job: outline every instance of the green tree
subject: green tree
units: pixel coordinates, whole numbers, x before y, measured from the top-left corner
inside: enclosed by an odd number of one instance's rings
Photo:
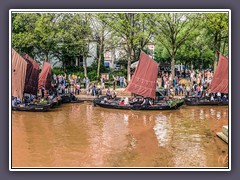
[[[35,13],[13,13],[12,16],[12,40],[13,48],[14,48],[20,53],[26,53],[33,57],[37,54],[35,52],[34,50],[36,47],[34,43],[34,30],[36,26],[36,22],[39,18],[42,15]]]
[[[107,14],[102,14],[102,19],[104,23],[108,26],[114,35],[121,38],[118,44],[120,44],[123,50],[125,50],[127,57],[127,68],[128,82],[130,79],[130,70],[131,62],[135,61],[139,59],[140,51],[148,44],[151,39],[153,35],[153,32],[149,23],[150,23],[149,19],[151,18],[151,14],[143,13],[111,13]]]
[[[205,20],[205,24],[207,28],[209,37],[212,37],[212,40],[214,48],[214,73],[215,71],[219,55],[220,51],[225,52],[226,45],[228,45],[228,13],[206,13],[205,15],[204,13]],[[222,45],[222,50],[221,48]]]
[[[188,39],[194,34],[193,31],[198,27],[199,23],[200,14],[177,13],[176,13],[164,13],[160,14],[155,14],[155,18],[153,21],[154,27],[157,33],[157,41],[161,42],[161,43],[166,49],[171,58],[171,69],[172,75],[174,78],[175,74],[175,56],[180,47],[184,44],[184,42]]]

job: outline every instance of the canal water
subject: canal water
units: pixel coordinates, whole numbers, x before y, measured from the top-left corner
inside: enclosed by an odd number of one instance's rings
[[[15,167],[227,167],[228,145],[216,136],[216,132],[221,131],[222,126],[228,124],[228,107],[195,107],[185,106],[178,110],[172,111],[140,111],[116,110],[106,109],[99,107],[94,107],[89,103],[84,103],[80,104],[64,104],[50,112],[40,113],[20,112],[12,111],[12,166]]]

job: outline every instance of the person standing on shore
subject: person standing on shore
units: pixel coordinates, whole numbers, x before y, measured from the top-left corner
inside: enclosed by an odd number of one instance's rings
[[[101,88],[104,89],[105,89],[105,78],[103,76],[101,79]]]
[[[90,81],[88,77],[86,77],[86,82],[85,80],[86,86],[87,87],[88,87],[90,83]]]
[[[113,74],[113,90],[115,90],[116,86],[116,78]]]
[[[123,82],[125,88],[127,85],[126,79],[123,75]]]
[[[84,89],[86,89],[86,79],[85,75],[83,79]]]
[[[120,84],[120,88],[123,88],[124,86],[124,81],[123,76],[120,76],[119,79]]]

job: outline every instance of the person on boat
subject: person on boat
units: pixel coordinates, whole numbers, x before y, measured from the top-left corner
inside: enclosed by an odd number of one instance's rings
[[[111,98],[113,99],[117,97],[117,93],[116,90],[114,90]]]
[[[111,92],[109,88],[108,89],[106,92],[106,95],[110,100],[111,96]]]
[[[16,98],[17,105],[18,104],[22,103],[21,102],[21,99],[20,98]]]
[[[41,97],[44,98],[44,93],[45,89],[42,85],[41,87]]]
[[[38,97],[36,97],[33,99],[33,103],[39,103],[39,101],[40,101]]]
[[[227,102],[227,98],[226,94],[224,94],[222,100],[224,101],[222,102]]]
[[[124,99],[122,99],[119,104],[120,105],[124,105]]]
[[[219,91],[217,94],[217,100],[220,101],[221,101],[221,93]]]
[[[134,97],[131,102],[131,105],[138,105],[142,104],[143,101],[140,101],[140,98],[138,98]]]
[[[31,102],[29,97],[27,96],[24,97],[24,103],[26,107],[30,102]]]
[[[129,104],[129,100],[128,97],[125,97],[124,100],[124,105],[128,105]]]
[[[214,94],[211,94],[211,96],[210,100],[213,101],[214,101]]]
[[[150,98],[144,98],[144,100],[142,104],[141,105],[147,106],[151,106],[152,104],[149,99]]]
[[[205,99],[208,99],[209,101],[209,93],[207,89],[206,91],[205,89],[204,94]]]
[[[16,107],[17,106],[17,102],[15,97],[12,96],[12,107]]]
[[[35,96],[31,94],[30,95],[30,100],[32,103],[35,98]]]
[[[157,105],[166,106],[167,105],[166,100],[164,97],[162,100],[157,103]]]

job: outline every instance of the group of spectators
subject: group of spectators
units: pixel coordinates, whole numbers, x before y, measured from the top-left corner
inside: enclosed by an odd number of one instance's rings
[[[170,96],[178,95],[183,96],[195,96],[201,98],[206,97],[210,97],[212,101],[213,100],[223,100],[227,99],[227,95],[219,92],[215,93],[209,93],[209,87],[213,78],[213,72],[210,70],[201,71],[199,70],[187,70],[186,74],[184,78],[180,76],[176,76],[173,78],[171,73],[166,72],[162,72],[160,78],[158,78],[157,83],[158,88],[163,88],[165,93],[165,95]]]
[[[57,93],[61,95],[64,94],[68,94],[79,95],[80,93],[83,89],[86,90],[87,95],[90,95],[97,96],[101,94],[101,90],[105,88],[104,83],[104,79],[101,79],[101,86],[98,82],[98,85],[94,84],[96,83],[91,83],[88,77],[83,77],[81,80],[81,77],[74,74],[69,74],[67,78],[66,74],[62,75],[63,74],[56,75],[54,74],[53,76],[54,88],[57,92]]]

